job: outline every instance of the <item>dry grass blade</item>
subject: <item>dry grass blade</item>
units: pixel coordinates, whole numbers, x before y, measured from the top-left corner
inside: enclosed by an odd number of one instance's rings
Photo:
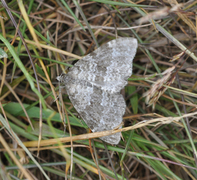
[[[177,122],[186,117],[191,117],[197,115],[197,112],[194,113],[186,114],[180,117],[167,117],[157,118],[149,120],[143,120],[143,121],[136,124],[137,125],[127,127],[120,129],[105,131],[93,133],[86,134],[75,136],[72,137],[72,141],[75,141],[87,139],[99,138],[97,137],[107,136],[111,134],[114,134],[118,132],[123,132],[140,128],[148,126],[157,126],[163,124],[169,124],[173,122]],[[40,146],[46,146],[53,145],[57,144],[57,139],[51,139],[49,140],[42,140]],[[27,147],[33,147],[37,146],[37,141],[30,141],[28,142],[24,142],[24,145]],[[71,137],[65,137],[63,138],[59,138],[58,141],[63,142],[69,142],[71,141]]]
[[[34,179],[30,176],[30,175],[18,160],[15,156],[14,154],[10,149],[8,145],[2,135],[1,133],[0,136],[0,141],[1,143],[9,154],[10,156],[16,164],[20,169],[23,174],[24,174],[27,179],[32,180]]]

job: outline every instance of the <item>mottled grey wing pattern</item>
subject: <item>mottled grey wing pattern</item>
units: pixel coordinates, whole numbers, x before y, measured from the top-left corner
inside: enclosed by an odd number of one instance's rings
[[[102,89],[103,90],[107,90],[111,92],[119,92],[127,83],[127,79],[131,76],[132,72],[132,62],[134,57],[136,53],[137,45],[137,40],[134,38],[118,38],[118,39],[110,41],[86,56],[80,60],[69,70],[68,75],[74,79],[83,80],[87,81]]]
[[[137,40],[133,38],[118,38],[118,39],[110,41],[86,56],[77,62],[61,80],[66,87],[67,92],[71,101],[75,108],[81,116],[88,126],[93,132],[105,131],[106,130],[111,130],[119,126],[122,121],[122,116],[124,115],[126,106],[124,99],[120,93],[120,91],[127,83],[127,79],[131,76],[132,72],[132,62],[134,57],[136,53],[137,45]],[[118,144],[120,140],[120,132],[109,136],[101,137],[102,140],[111,144]]]

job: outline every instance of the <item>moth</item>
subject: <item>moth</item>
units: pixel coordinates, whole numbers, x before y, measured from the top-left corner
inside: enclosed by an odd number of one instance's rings
[[[124,115],[126,106],[123,96],[120,92],[127,84],[127,80],[132,74],[132,67],[133,59],[135,56],[138,45],[136,38],[127,38],[123,37],[125,38],[120,38],[110,41],[84,57],[74,64],[74,66],[70,68],[68,73],[57,77],[60,82],[65,85],[67,93],[74,107],[88,126],[93,132],[98,132],[103,131],[112,130],[120,125],[122,121],[122,116]],[[121,135],[120,132],[115,134],[99,138],[104,141],[111,144],[118,144],[120,140]]]

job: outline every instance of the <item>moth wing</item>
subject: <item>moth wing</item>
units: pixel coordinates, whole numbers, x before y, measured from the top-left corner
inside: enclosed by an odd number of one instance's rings
[[[88,82],[81,83],[69,81],[66,84],[66,89],[70,99],[75,108],[88,126],[93,132],[97,132],[111,130],[115,128],[121,124],[122,120],[122,116],[124,115],[126,106],[125,103],[123,96],[119,93],[109,93],[100,89],[93,85],[89,84],[86,83]],[[111,144],[118,144],[120,140],[120,133],[118,133],[108,136],[101,137],[102,140]]]
[[[68,74],[74,79],[83,80],[87,81],[104,90],[115,92],[119,92],[127,83],[127,79],[131,76],[132,72],[132,64],[134,56],[135,56],[138,44],[136,38],[118,38],[107,43],[103,45],[77,62],[69,71]]]

